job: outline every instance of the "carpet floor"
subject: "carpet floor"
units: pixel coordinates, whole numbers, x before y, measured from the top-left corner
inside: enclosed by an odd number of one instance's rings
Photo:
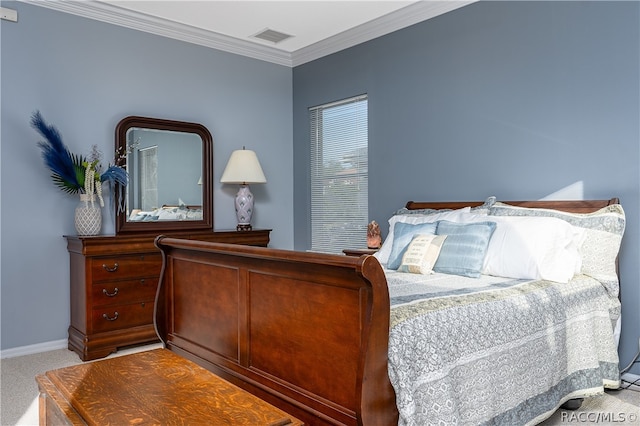
[[[582,425],[588,424],[607,425],[633,425],[640,426],[640,392],[632,390],[606,390],[603,395],[586,398],[579,409],[574,411],[559,409],[549,418],[541,423],[539,426]]]
[[[21,425],[30,426],[38,426],[38,389],[35,380],[35,376],[57,368],[61,368],[82,363],[77,355],[66,349],[47,352],[0,360],[1,377],[0,375],[1,386],[0,425],[5,426]],[[621,425],[633,425],[640,426],[640,392],[632,390],[607,391],[604,395],[587,398],[577,411],[557,410],[551,417],[540,424],[542,426],[552,426],[578,424]],[[140,347],[121,350],[109,357],[118,356],[161,347],[159,343]]]
[[[1,371],[0,378],[1,385],[0,396],[1,401],[0,408],[0,426],[7,426],[22,425],[27,426],[37,426],[39,422],[38,401],[38,389],[35,376],[50,370],[76,365],[82,363],[77,354],[66,349],[50,351],[0,360],[0,367]],[[119,356],[161,347],[161,343],[120,350],[108,357]]]

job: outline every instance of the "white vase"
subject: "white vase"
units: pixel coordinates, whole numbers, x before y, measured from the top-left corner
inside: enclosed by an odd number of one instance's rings
[[[80,194],[80,201],[75,210],[75,227],[78,235],[83,236],[98,235],[100,232],[102,219],[101,208],[99,202],[95,200],[95,195],[91,194]]]

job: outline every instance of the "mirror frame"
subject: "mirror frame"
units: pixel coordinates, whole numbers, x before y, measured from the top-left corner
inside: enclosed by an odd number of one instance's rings
[[[115,208],[116,218],[116,235],[136,233],[154,233],[159,234],[167,232],[213,231],[213,205],[212,201],[213,181],[213,139],[208,129],[201,124],[137,116],[127,116],[117,124],[115,134],[115,144],[116,152],[127,152],[127,133],[130,128],[145,128],[178,132],[193,133],[199,135],[202,140],[202,200],[203,220],[177,221],[155,221],[143,222],[127,221],[127,210],[119,212],[117,204]],[[120,196],[119,188],[114,195],[118,200]],[[126,198],[126,193],[121,195]],[[127,164],[125,159],[123,165]]]

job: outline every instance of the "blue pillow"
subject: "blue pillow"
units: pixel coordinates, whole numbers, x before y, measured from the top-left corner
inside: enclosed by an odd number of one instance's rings
[[[463,224],[446,221],[439,221],[437,226],[436,235],[447,235],[438,258],[433,269],[436,272],[460,275],[475,278],[480,277],[489,242],[492,235],[496,227],[496,222],[487,222],[467,223]]]
[[[429,223],[413,224],[398,222],[394,226],[394,231],[392,248],[387,263],[387,268],[396,270],[401,265],[403,256],[413,237],[418,234],[436,234],[437,222]]]

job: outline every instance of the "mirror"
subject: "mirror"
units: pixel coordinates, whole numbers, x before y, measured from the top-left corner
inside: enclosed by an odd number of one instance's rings
[[[129,116],[120,121],[116,128],[116,152],[125,157],[123,162],[129,175],[129,181],[124,194],[116,193],[116,200],[122,200],[116,208],[116,234],[149,232],[212,230],[213,222],[212,187],[213,166],[212,155],[212,137],[208,130],[201,124],[134,116]]]

